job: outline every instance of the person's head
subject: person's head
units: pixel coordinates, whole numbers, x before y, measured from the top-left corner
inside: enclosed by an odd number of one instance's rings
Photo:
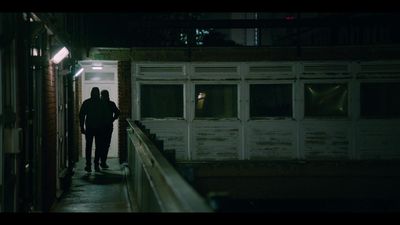
[[[91,98],[98,99],[100,98],[100,91],[98,87],[93,87],[91,91]]]
[[[109,94],[108,90],[102,90],[101,93],[101,98],[102,100],[106,100],[109,101],[110,99],[109,98]]]

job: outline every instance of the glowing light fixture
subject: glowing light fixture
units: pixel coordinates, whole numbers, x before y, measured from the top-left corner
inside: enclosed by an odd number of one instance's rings
[[[84,68],[82,68],[78,71],[77,72],[74,76],[75,77],[79,76],[84,70]]]
[[[103,68],[102,63],[100,62],[93,62],[92,65],[91,69],[92,68],[94,70],[102,70]]]
[[[69,52],[67,48],[65,47],[63,47],[60,51],[55,54],[51,60],[53,63],[57,64],[63,60],[67,55],[68,57]]]

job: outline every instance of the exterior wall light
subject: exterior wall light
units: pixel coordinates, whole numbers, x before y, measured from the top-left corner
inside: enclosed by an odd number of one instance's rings
[[[57,64],[63,60],[67,55],[68,57],[69,52],[67,48],[65,47],[63,47],[60,51],[55,54],[51,60],[53,63]]]

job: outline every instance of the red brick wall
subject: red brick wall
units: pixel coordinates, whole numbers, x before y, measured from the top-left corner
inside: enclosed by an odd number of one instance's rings
[[[77,151],[75,152],[79,155],[76,156],[78,160],[79,160],[82,154],[82,136],[80,130],[79,117],[79,113],[80,107],[82,103],[82,95],[81,91],[82,87],[81,76],[79,76],[75,81],[74,86],[75,84],[74,104],[74,138],[76,141],[76,145]]]
[[[121,112],[119,120],[119,128],[118,133],[119,135],[118,152],[120,163],[127,161],[127,139],[126,130],[128,125],[126,119],[131,117],[131,66],[130,61],[118,61],[118,92],[119,104],[118,106]]]
[[[57,130],[56,125],[56,87],[54,70],[54,66],[50,63],[44,68],[43,91],[43,138],[42,142],[43,144],[43,169],[44,173],[43,180],[44,184],[43,196],[44,210],[49,209],[53,203],[56,197],[56,134]]]

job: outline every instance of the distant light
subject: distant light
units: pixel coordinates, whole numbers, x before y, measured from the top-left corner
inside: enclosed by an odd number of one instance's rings
[[[82,68],[73,76],[76,77],[78,76],[83,72],[84,68]]]
[[[92,66],[92,69],[95,70],[101,70],[104,68],[101,66]]]
[[[38,56],[39,54],[39,52],[37,48],[33,48],[32,51],[32,56]]]
[[[201,100],[199,99],[204,99],[206,97],[206,93],[199,92],[201,93],[198,94],[198,99]]]
[[[57,64],[63,60],[67,55],[68,57],[69,52],[67,48],[65,47],[63,47],[58,53],[54,55],[54,57],[50,60],[54,63]]]
[[[293,16],[286,16],[285,19],[288,20],[294,20],[296,18]]]

